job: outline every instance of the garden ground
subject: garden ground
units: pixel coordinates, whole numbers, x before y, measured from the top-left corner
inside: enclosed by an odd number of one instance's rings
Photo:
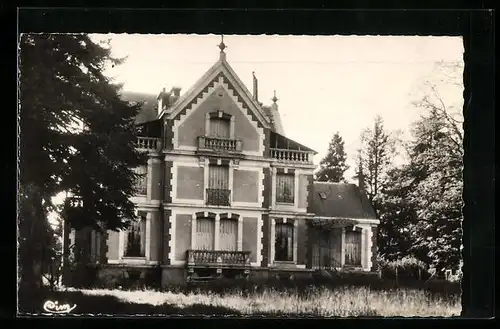
[[[61,289],[20,301],[20,312],[41,314],[44,301],[49,300],[56,301],[60,304],[77,305],[71,314],[109,314],[132,315],[141,314],[174,316],[179,315],[215,315],[250,316],[254,315],[275,316],[307,316],[336,317],[365,316],[440,317],[459,316],[461,311],[460,293],[437,293],[409,288],[400,288],[381,290],[368,287],[345,286],[329,287],[317,286],[279,288],[271,287],[257,287],[242,289],[238,288],[221,290],[207,288],[183,289],[171,289],[166,291],[106,289]]]

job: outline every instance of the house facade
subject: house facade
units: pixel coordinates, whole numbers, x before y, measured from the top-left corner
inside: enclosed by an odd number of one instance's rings
[[[152,277],[163,285],[182,283],[200,278],[223,276],[227,277],[244,276],[264,278],[274,275],[308,276],[318,269],[349,269],[369,271],[375,266],[377,218],[364,192],[357,185],[313,182],[315,167],[313,160],[315,151],[286,137],[282,126],[276,95],[268,107],[259,102],[257,80],[255,76],[252,93],[248,90],[226,60],[225,45],[221,42],[219,60],[188,90],[181,95],[179,88],[161,92],[155,100],[138,94],[128,96],[131,101],[147,101],[139,118],[137,148],[148,155],[147,163],[136,170],[143,175],[137,184],[137,194],[132,198],[136,206],[137,218],[128,230],[108,231],[104,234],[87,229],[76,232],[68,228],[65,237],[66,246],[74,245],[85,263],[93,269],[96,280],[105,281],[129,278],[137,273],[138,278]]]

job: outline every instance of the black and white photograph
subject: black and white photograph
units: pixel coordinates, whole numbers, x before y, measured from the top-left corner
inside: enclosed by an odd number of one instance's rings
[[[19,38],[19,160],[18,221],[18,314],[35,316],[58,315],[228,316],[345,317],[457,317],[462,313],[464,104],[464,42],[461,36],[220,34],[60,33],[22,33]]]

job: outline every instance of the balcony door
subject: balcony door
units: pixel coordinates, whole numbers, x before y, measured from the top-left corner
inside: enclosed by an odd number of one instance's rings
[[[225,139],[229,139],[230,137],[230,121],[224,118],[223,118],[214,117],[210,119],[210,137],[220,138]]]
[[[237,238],[238,224],[237,220],[232,219],[228,218],[224,218],[220,220],[219,245],[220,250],[229,251],[237,251]]]
[[[211,205],[228,206],[230,205],[230,199],[229,176],[229,167],[221,165],[209,165],[209,176],[207,194],[207,204]]]
[[[197,218],[196,223],[196,243],[197,249],[202,250],[214,250],[214,232],[215,224],[213,218]]]

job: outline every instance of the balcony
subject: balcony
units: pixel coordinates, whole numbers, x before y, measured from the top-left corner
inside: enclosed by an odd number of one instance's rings
[[[193,267],[197,266],[210,267],[238,266],[250,266],[250,251],[231,251],[209,250],[187,250],[187,254],[188,266]]]
[[[212,151],[223,152],[238,152],[238,153],[242,151],[242,141],[234,139],[229,139],[214,137],[202,136],[198,136],[198,150]]]
[[[206,204],[208,205],[223,206],[229,206],[231,205],[230,200],[230,195],[231,191],[230,190],[218,189],[212,189],[208,188],[210,189],[206,189],[207,196],[206,200]]]
[[[309,151],[295,150],[271,148],[270,153],[271,158],[278,160],[278,162],[290,163],[302,163],[313,164],[313,158],[314,152]]]
[[[155,152],[156,152],[160,151],[162,147],[161,144],[161,139],[159,138],[147,137],[138,137],[136,143],[135,147],[136,147],[138,151]]]

